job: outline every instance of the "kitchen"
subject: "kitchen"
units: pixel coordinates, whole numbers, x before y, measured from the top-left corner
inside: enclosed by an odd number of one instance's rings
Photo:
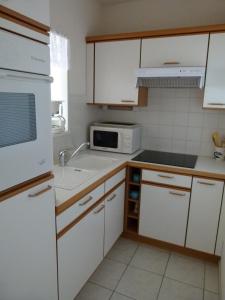
[[[1,49],[0,64],[1,113],[11,99],[13,106],[17,107],[17,101],[31,103],[29,116],[30,128],[29,136],[22,137],[21,129],[26,134],[25,110],[18,119],[20,111],[3,113],[1,117],[8,132],[0,129],[0,151],[1,174],[0,211],[1,219],[0,299],[108,299],[224,299],[224,258],[220,259],[225,231],[225,207],[223,199],[225,168],[223,148],[220,136],[224,137],[225,119],[223,108],[225,82],[221,73],[225,69],[223,60],[224,46],[224,22],[225,4],[218,0],[200,4],[174,0],[168,5],[163,1],[71,1],[50,0],[50,11],[47,1],[9,1],[1,1]],[[59,97],[58,90],[50,104],[50,83],[53,88],[58,79],[50,73],[47,48],[50,32],[68,40],[68,62],[61,56],[61,61],[68,77],[67,103]],[[158,67],[158,60],[163,70],[195,71],[198,66],[206,70],[206,75],[183,77],[177,75],[165,80],[142,76],[143,68]],[[179,165],[179,156],[172,153],[182,153],[181,162],[197,159],[191,167]],[[6,97],[9,92],[15,95],[28,93],[28,98]],[[53,135],[53,152],[51,143],[50,108],[52,113]],[[111,133],[119,132],[119,150]],[[138,136],[142,141],[134,138],[135,126],[140,130]],[[23,54],[31,52],[31,63]],[[85,142],[78,155],[76,149]],[[107,146],[111,151],[98,151]],[[42,103],[44,92],[46,107]],[[52,151],[54,155],[54,168],[52,164]],[[53,132],[59,124],[59,132]],[[141,154],[142,150],[152,151]],[[216,80],[216,88],[211,89]],[[214,70],[215,64],[219,70]]]

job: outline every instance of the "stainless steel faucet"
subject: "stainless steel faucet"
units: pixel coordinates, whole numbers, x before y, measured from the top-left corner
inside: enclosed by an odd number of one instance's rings
[[[65,154],[71,150],[67,149],[60,151],[59,156],[59,165],[63,167],[75,156],[78,155],[81,150],[86,146],[86,147],[90,146],[90,143],[88,142],[84,142],[86,143],[82,143],[78,148],[75,148],[75,149],[71,155],[66,160],[66,156]]]

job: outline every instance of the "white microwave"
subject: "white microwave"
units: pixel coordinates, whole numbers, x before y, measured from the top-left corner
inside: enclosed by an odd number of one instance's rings
[[[0,30],[0,40],[3,41],[0,46],[0,146],[0,192],[7,190],[34,178],[45,174],[51,171],[53,167],[50,110],[50,85],[51,79],[49,76],[49,46]]]
[[[98,123],[91,124],[90,131],[90,149],[97,150],[113,152],[129,154],[133,153],[141,148],[141,126],[137,124],[129,123],[107,122],[102,122]]]

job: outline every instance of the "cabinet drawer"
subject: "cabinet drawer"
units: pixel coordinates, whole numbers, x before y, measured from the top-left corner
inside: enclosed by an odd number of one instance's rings
[[[104,195],[104,184],[102,184],[77,202],[71,207],[61,214],[56,218],[57,228],[57,233],[59,232],[68,225],[80,215],[84,212],[90,207]]]
[[[191,188],[192,177],[190,176],[180,175],[172,173],[162,172],[147,170],[143,170],[142,175],[142,180],[144,181],[148,181],[158,183],[175,186],[183,187],[187,188]]]
[[[113,187],[119,183],[124,179],[125,179],[126,174],[126,170],[125,168],[119,172],[115,175],[113,176],[105,182],[105,193],[106,193],[112,189]]]

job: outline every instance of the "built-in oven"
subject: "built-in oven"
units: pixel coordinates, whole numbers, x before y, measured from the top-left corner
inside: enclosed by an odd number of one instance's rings
[[[6,43],[0,45],[0,147],[0,192],[46,173],[52,170],[52,149],[50,107],[50,86],[51,78],[48,76],[49,72],[49,50],[48,46],[0,30],[0,40]],[[16,47],[14,37],[18,44]]]

